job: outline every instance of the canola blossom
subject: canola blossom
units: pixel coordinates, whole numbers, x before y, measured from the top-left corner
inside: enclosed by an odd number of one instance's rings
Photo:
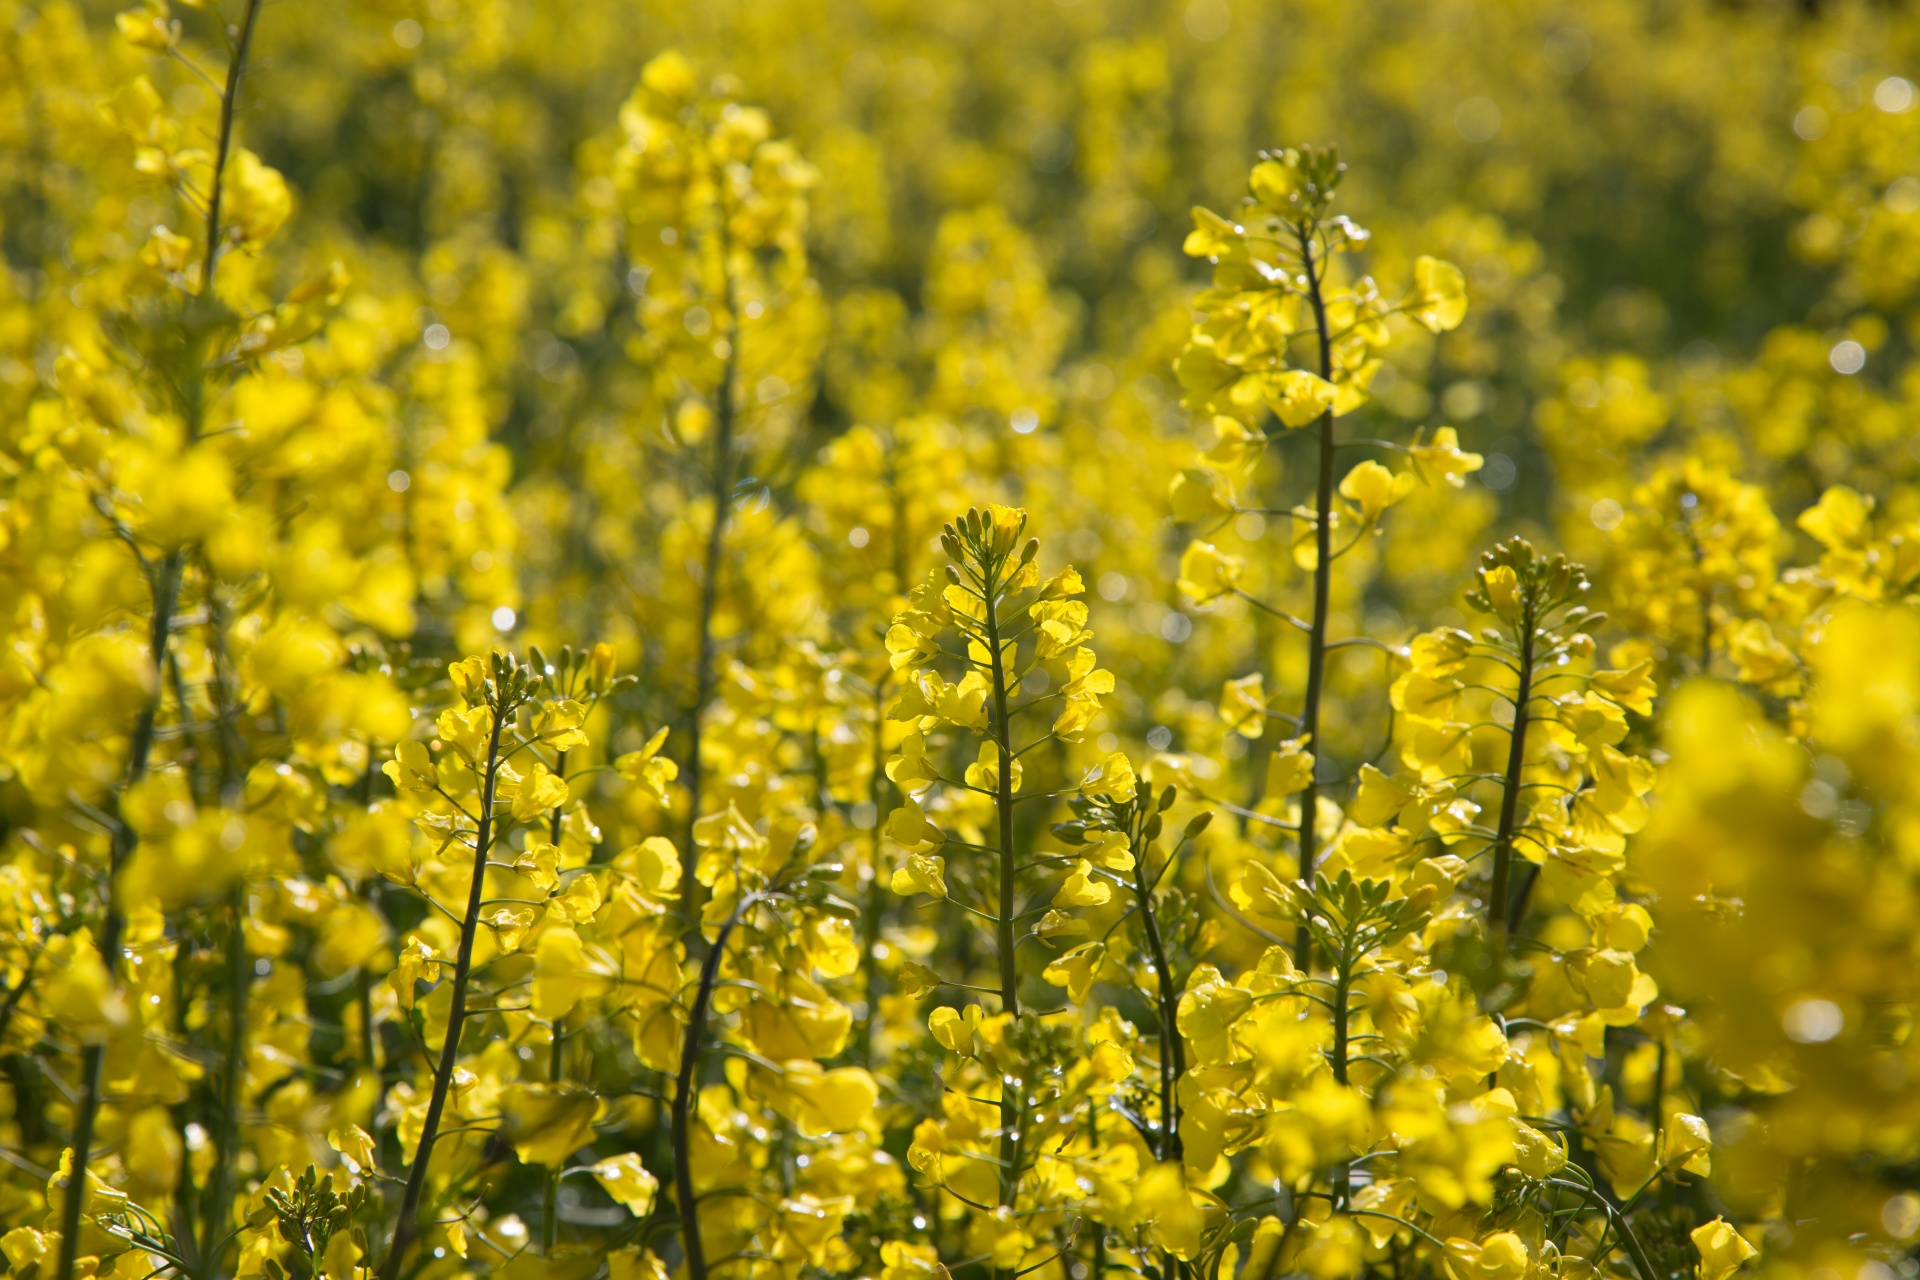
[[[32,1280],[1616,1280],[1914,1280],[1920,1253],[1920,69],[1920,19],[1897,4],[1604,0],[1577,7],[1254,0],[663,3],[401,0],[0,0],[0,1258]]]

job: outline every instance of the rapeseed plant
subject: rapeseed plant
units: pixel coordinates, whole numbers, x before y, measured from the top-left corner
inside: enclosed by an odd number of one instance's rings
[[[522,1280],[1388,1278],[1894,1280],[1915,1275],[1920,1213],[1914,1007],[1920,503],[1915,496],[1915,23],[1876,6],[1453,6],[973,4],[921,11],[849,0],[730,6],[146,0],[129,9],[0,1],[0,1254],[23,1280],[408,1280],[501,1271]]]

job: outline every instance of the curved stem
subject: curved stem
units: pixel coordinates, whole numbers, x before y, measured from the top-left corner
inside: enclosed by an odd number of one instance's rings
[[[417,1235],[419,1205],[458,1055],[458,1045],[465,1022],[473,953],[483,901],[487,859],[491,846],[494,802],[500,764],[499,739],[511,709],[503,703],[496,706],[489,739],[469,898],[462,926],[456,961],[446,1034],[440,1052],[423,1129],[402,1198],[392,1242],[379,1273],[379,1280],[398,1280],[405,1250]]]
[[[61,1216],[61,1250],[55,1280],[71,1280],[77,1262],[81,1219],[85,1202],[90,1150],[98,1116],[104,1079],[104,1044],[94,1043],[83,1048],[81,1068],[82,1096],[76,1109],[70,1167]],[[160,703],[165,693],[162,679],[183,567],[183,554],[177,550],[163,558],[156,567],[152,583],[153,603],[149,637],[155,688],[138,715],[131,740],[124,789],[138,783],[147,773]],[[117,876],[137,843],[131,825],[116,820],[110,840],[107,873],[101,884],[103,915],[97,946],[110,980],[118,968],[125,918],[117,893]]]
[[[707,1280],[708,1268],[699,1229],[698,1210],[691,1169],[691,1126],[701,1047],[720,964],[728,940],[749,900],[743,902],[723,925],[703,961],[694,1002],[685,1032],[672,1107],[672,1139],[676,1199],[679,1203],[683,1248],[686,1259],[688,1280]]]
[[[1603,1211],[1612,1223],[1644,1280],[1663,1280],[1661,1273],[1656,1272],[1642,1245],[1624,1215],[1611,1204],[1599,1191],[1568,1180],[1548,1178],[1546,1184],[1574,1191]]]
[[[1319,732],[1326,663],[1332,568],[1331,539],[1334,461],[1336,454],[1333,413],[1330,407],[1318,418],[1318,457],[1313,604],[1308,641],[1308,669],[1300,727],[1316,764],[1299,794],[1299,880],[1310,885],[1317,864],[1316,823],[1319,767],[1326,754]],[[1308,287],[1307,294],[1314,315],[1321,377],[1330,383],[1334,377],[1331,334],[1323,295],[1323,263],[1316,261],[1311,233],[1303,226],[1296,231]],[[1303,970],[1310,970],[1311,940],[1303,924],[1296,937],[1297,965]]]

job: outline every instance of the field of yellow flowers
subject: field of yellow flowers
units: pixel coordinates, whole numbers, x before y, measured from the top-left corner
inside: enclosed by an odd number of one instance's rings
[[[0,0],[0,1256],[19,1280],[1573,1280],[1917,1280],[1920,1245],[1920,11],[1896,0],[704,0]]]

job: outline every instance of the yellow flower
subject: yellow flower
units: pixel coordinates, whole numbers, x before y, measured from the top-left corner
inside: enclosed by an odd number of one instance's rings
[[[1286,427],[1297,428],[1309,424],[1334,407],[1337,392],[1334,385],[1314,374],[1301,370],[1289,370],[1266,378],[1265,402]]]
[[[940,855],[909,854],[905,863],[891,874],[890,886],[893,892],[902,896],[923,893],[935,898],[945,898],[948,892],[944,877],[945,861]]]
[[[1479,1242],[1456,1238],[1447,1241],[1444,1261],[1450,1280],[1522,1280],[1529,1268],[1530,1254],[1525,1242],[1514,1232],[1498,1232]]]
[[[1691,1231],[1690,1237],[1700,1257],[1697,1273],[1698,1280],[1725,1280],[1739,1270],[1746,1261],[1756,1256],[1759,1251],[1723,1219],[1719,1217]]]
[[[1143,1171],[1133,1189],[1132,1202],[1134,1218],[1139,1225],[1151,1228],[1161,1248],[1181,1260],[1190,1260],[1198,1255],[1204,1226],[1204,1218],[1187,1187],[1183,1169],[1178,1164],[1159,1164]]]
[[[1082,781],[1081,790],[1084,795],[1106,795],[1118,804],[1126,804],[1134,799],[1137,788],[1137,779],[1131,763],[1124,753],[1114,752],[1109,754],[1086,773]]]
[[[1458,327],[1465,317],[1467,302],[1464,274],[1450,262],[1422,254],[1415,262],[1413,287],[1404,305],[1409,315],[1432,332],[1438,333]]]
[[[659,754],[670,731],[662,726],[640,751],[625,753],[614,761],[615,768],[621,777],[644,786],[658,804],[668,804],[667,784],[679,776],[677,762]]]
[[[594,1178],[608,1194],[636,1217],[645,1217],[651,1209],[658,1187],[658,1179],[645,1168],[637,1154],[626,1153],[609,1158],[589,1167]]]
[[[1266,774],[1266,795],[1270,798],[1284,797],[1301,791],[1313,780],[1315,756],[1305,749],[1305,738],[1294,738],[1280,743],[1269,757]]]
[[[1111,898],[1111,887],[1104,881],[1093,878],[1091,862],[1085,859],[1078,859],[1070,864],[1069,873],[1055,894],[1051,904],[1057,909],[1067,909],[1104,904]]]
[[[1264,730],[1267,708],[1263,674],[1257,672],[1239,679],[1227,681],[1223,687],[1218,706],[1218,714],[1227,728],[1251,739],[1260,737]]]
[[[1466,476],[1482,469],[1485,460],[1482,455],[1460,450],[1457,430],[1452,427],[1442,427],[1435,432],[1430,442],[1413,444],[1409,449],[1418,466],[1435,470],[1450,487],[1459,488],[1464,486]]]
[[[615,866],[630,875],[646,896],[660,903],[678,898],[683,869],[678,850],[664,837],[652,836],[623,852],[615,861]]]
[[[962,1012],[943,1006],[932,1011],[928,1019],[929,1031],[940,1045],[954,1053],[966,1056],[973,1053],[975,1040],[981,1026],[982,1016],[979,1007],[970,1005]]]
[[[226,183],[226,202],[222,215],[235,236],[245,245],[258,246],[272,235],[293,211],[291,195],[280,173],[266,165],[251,151],[243,147],[236,149],[230,160]]]
[[[1411,472],[1403,472],[1396,475],[1377,462],[1368,459],[1355,467],[1340,481],[1339,493],[1352,504],[1357,518],[1364,524],[1375,523],[1388,507],[1405,497],[1413,488],[1416,480]]]
[[[1193,603],[1205,603],[1235,590],[1244,565],[1243,559],[1222,553],[1210,543],[1197,541],[1190,543],[1181,560],[1176,588]]]

